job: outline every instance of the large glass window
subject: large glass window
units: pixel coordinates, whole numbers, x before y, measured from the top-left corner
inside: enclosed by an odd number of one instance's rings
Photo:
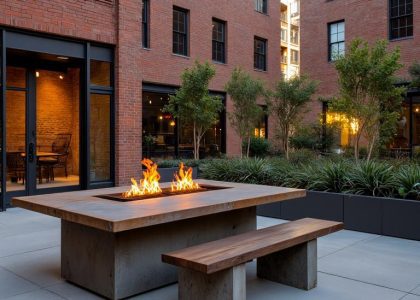
[[[94,85],[107,87],[111,86],[111,63],[107,62],[92,60],[91,62],[91,66],[90,79],[91,85]]]
[[[149,48],[149,18],[150,6],[149,8],[150,2],[149,0],[143,0],[142,3],[143,3],[142,8],[142,46],[145,48]]]
[[[192,127],[182,123],[170,114],[163,112],[163,107],[169,102],[169,95],[166,93],[143,92],[142,101],[143,105],[142,120],[143,148],[143,157],[155,159],[169,159],[177,157],[186,158],[193,158],[193,131]],[[214,124],[204,135],[200,147],[200,157],[217,156],[224,151],[224,113],[221,113],[219,121]]]
[[[188,11],[180,8],[174,7],[173,12],[173,53],[181,55],[188,56]]]
[[[266,111],[267,113],[267,107],[265,106],[261,106],[264,112],[257,124],[254,130],[254,136],[260,138],[268,138],[268,117]]]
[[[329,61],[333,61],[339,58],[345,54],[345,21],[340,21],[342,22],[338,22],[329,24]]]
[[[413,0],[390,0],[390,39],[395,39],[409,37],[413,36]]]
[[[296,50],[291,50],[291,63],[296,65],[299,64],[299,52]]]
[[[224,63],[226,62],[226,57],[225,53],[226,45],[225,47],[226,41],[226,24],[224,21],[216,20],[218,19],[213,19],[212,27],[213,25],[212,34],[212,57],[213,61]]]
[[[254,37],[254,68],[258,70],[261,70],[266,71],[267,69],[267,63],[266,59],[267,53],[267,40],[258,37]]]
[[[254,0],[255,2],[255,10],[262,13],[267,14],[268,9],[267,4],[267,0]]]

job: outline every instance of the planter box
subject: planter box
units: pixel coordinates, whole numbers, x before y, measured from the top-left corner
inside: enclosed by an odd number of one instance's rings
[[[344,194],[311,191],[307,191],[307,196],[305,197],[281,202],[281,219],[294,220],[307,217],[343,222],[343,202]]]
[[[288,220],[294,220],[307,217],[338,221],[344,222],[345,229],[383,235],[416,240],[420,240],[420,201],[390,198],[363,196],[311,191],[307,191],[307,196],[305,197],[258,207],[257,211],[258,215],[278,218]]]
[[[178,167],[174,167],[172,168],[159,168],[158,170],[161,176],[160,182],[172,182],[174,178],[174,174],[177,173],[179,168]],[[197,179],[198,175],[198,171],[197,167],[193,167],[193,179]]]
[[[382,234],[385,235],[416,240],[420,240],[420,201],[389,198],[383,198],[382,201],[383,205],[382,226]]]
[[[378,234],[382,234],[382,202],[384,198],[374,197],[369,196],[349,195],[344,196],[344,221],[345,229],[370,233]]]

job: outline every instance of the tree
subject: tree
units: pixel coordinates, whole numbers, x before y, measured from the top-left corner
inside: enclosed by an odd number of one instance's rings
[[[246,157],[249,157],[249,153],[251,138],[253,134],[253,130],[263,114],[263,110],[257,103],[257,99],[265,95],[265,89],[263,84],[260,80],[252,78],[251,76],[239,68],[235,68],[228,83],[225,85],[225,89],[232,99],[233,105],[233,111],[228,113],[229,121],[241,139],[241,158],[242,156],[242,146],[244,141],[246,141]]]
[[[420,88],[420,63],[416,61],[409,67],[409,72],[411,76],[412,79],[411,86],[415,87]]]
[[[278,81],[270,99],[268,102],[270,112],[276,123],[276,133],[282,142],[283,149],[285,153],[286,159],[289,159],[289,139],[291,135],[293,126],[299,125],[300,119],[300,114],[304,112],[307,103],[311,101],[311,97],[317,89],[317,83],[306,76],[296,76],[289,79],[282,79]]]
[[[372,153],[377,145],[386,143],[391,139],[396,129],[396,123],[399,117],[399,111],[401,107],[402,96],[404,88],[394,86],[395,78],[395,74],[402,66],[399,62],[400,54],[398,48],[392,51],[387,50],[388,45],[386,41],[377,41],[371,48],[367,42],[360,39],[356,39],[352,41],[347,54],[341,57],[334,63],[339,76],[340,95],[329,104],[331,110],[345,114],[348,119],[356,121],[357,125],[352,128],[355,133],[354,144],[354,153],[356,161],[359,159],[359,154],[361,137],[364,136],[368,142],[368,160],[372,157]]]
[[[215,69],[207,62],[201,65],[197,60],[193,67],[185,70],[181,76],[182,83],[180,88],[176,91],[175,95],[171,95],[169,102],[164,108],[164,112],[169,112],[183,124],[192,126],[193,132],[194,159],[199,160],[199,149],[202,138],[207,130],[218,121],[220,111],[224,108],[221,98],[217,96],[211,96],[209,93],[209,83],[215,75]]]

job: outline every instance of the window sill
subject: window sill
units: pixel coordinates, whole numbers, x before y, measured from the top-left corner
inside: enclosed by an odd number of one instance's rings
[[[262,15],[269,17],[268,11],[267,13],[259,11],[255,9],[255,13],[256,12]]]
[[[189,56],[173,53],[172,53],[172,57],[173,56],[186,59],[189,60],[190,58]]]
[[[254,71],[264,73],[268,73],[268,71],[266,70],[258,69],[254,68]]]
[[[225,62],[216,61],[212,60],[212,63],[218,65],[227,66],[227,63]]]
[[[393,39],[389,38],[389,41],[392,42],[397,42],[406,40],[410,40],[414,39],[414,36],[410,36],[408,37],[397,38]]]
[[[152,49],[148,47],[142,47],[142,50],[149,51],[153,50]]]

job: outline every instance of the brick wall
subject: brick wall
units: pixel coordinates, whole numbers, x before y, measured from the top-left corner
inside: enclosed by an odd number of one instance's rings
[[[279,62],[279,46],[280,40],[279,17],[279,1],[270,0],[268,6],[269,10],[267,15],[256,12],[254,8],[254,1],[233,0],[229,1],[220,0],[216,1],[208,0],[196,1],[180,0],[172,1],[151,1],[150,12],[150,49],[141,49],[141,63],[142,81],[149,82],[176,85],[180,85],[180,75],[184,69],[192,65],[196,59],[211,62],[212,58],[212,43],[211,38],[213,17],[227,22],[227,64],[215,64],[217,74],[211,83],[210,89],[223,92],[225,83],[229,80],[231,73],[236,66],[240,66],[245,70],[267,82],[267,86],[271,86],[280,77]],[[189,10],[189,34],[190,38],[189,57],[183,57],[172,54],[172,14],[174,5]],[[268,67],[267,72],[255,71],[253,67],[254,36],[258,36],[268,40]],[[239,154],[240,150],[239,139],[227,121],[227,154]],[[227,103],[227,110],[231,111],[232,107],[231,101],[228,96]]]
[[[318,0],[306,0],[301,2],[301,67],[302,73],[310,75],[314,79],[320,81],[318,92],[313,101],[311,111],[306,118],[309,121],[314,121],[321,112],[322,106],[317,97],[330,97],[336,95],[338,90],[337,79],[337,75],[333,64],[328,62],[328,33],[327,24],[333,22],[345,19],[345,37],[347,47],[351,40],[357,37],[361,37],[372,43],[378,39],[388,39],[388,7],[387,0],[371,0],[367,1],[355,0],[336,0],[332,1]],[[405,65],[399,75],[408,78],[407,69],[410,64],[416,60],[420,60],[420,37],[418,33],[420,29],[420,1],[413,1],[414,9],[414,38],[390,42],[390,47],[400,47],[401,51],[401,62]]]

